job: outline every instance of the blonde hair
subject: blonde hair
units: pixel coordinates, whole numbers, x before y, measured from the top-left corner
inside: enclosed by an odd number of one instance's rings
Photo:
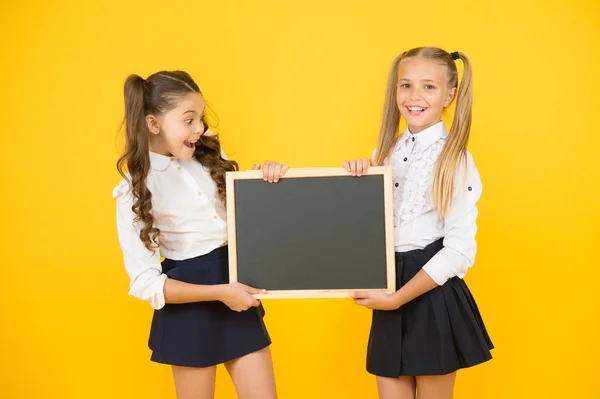
[[[400,113],[396,101],[396,94],[398,79],[398,67],[403,60],[416,57],[438,61],[447,67],[448,77],[448,85],[450,89],[458,87],[458,92],[456,96],[456,107],[452,124],[447,140],[435,166],[432,193],[433,202],[437,208],[440,216],[444,217],[449,209],[454,193],[455,188],[456,170],[466,163],[466,150],[469,137],[472,115],[472,76],[471,65],[466,55],[461,52],[453,53],[456,58],[460,58],[463,62],[464,66],[463,76],[459,88],[458,85],[458,72],[453,56],[444,50],[436,47],[418,47],[410,50],[396,57],[393,62],[389,73],[381,127],[379,134],[375,158],[377,165],[381,165],[390,154],[397,138],[400,119]]]

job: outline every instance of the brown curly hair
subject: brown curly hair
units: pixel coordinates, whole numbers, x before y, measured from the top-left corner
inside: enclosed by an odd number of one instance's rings
[[[128,77],[124,86],[125,114],[123,122],[126,133],[126,142],[123,154],[117,162],[117,168],[119,172],[129,183],[134,199],[132,210],[135,215],[134,222],[142,222],[142,227],[139,235],[146,248],[152,251],[158,247],[160,230],[153,226],[152,201],[152,194],[145,183],[150,169],[149,144],[149,132],[147,128],[145,117],[149,115],[161,115],[175,107],[177,100],[191,92],[202,94],[199,88],[187,72],[179,71],[162,71],[149,76],[146,80],[137,75],[133,74]],[[205,167],[209,169],[210,174],[216,185],[221,200],[226,204],[225,172],[239,170],[238,164],[234,161],[221,158],[221,147],[217,136],[210,136],[203,134],[196,144],[194,158]],[[206,119],[202,121],[207,126]]]

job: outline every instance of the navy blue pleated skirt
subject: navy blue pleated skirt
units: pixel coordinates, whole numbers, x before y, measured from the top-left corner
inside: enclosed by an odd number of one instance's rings
[[[443,375],[484,362],[492,358],[490,351],[493,347],[476,304],[465,282],[455,276],[444,284],[418,297],[396,310],[388,311],[374,310],[367,353],[367,371],[374,375],[395,378],[404,376]],[[401,287],[417,274],[426,263],[439,251],[444,247],[441,239],[424,248],[396,254],[397,287]]]
[[[149,340],[149,346],[152,351],[151,360],[160,363],[191,367],[207,367],[223,363],[270,346],[271,341],[263,320],[264,312],[262,305],[240,312],[233,311],[222,302],[212,301],[181,304],[166,304],[162,309],[154,311]],[[190,283],[206,285],[224,284],[229,282],[228,261],[228,248],[224,246],[204,255],[189,259],[177,261],[167,259],[162,262],[163,271],[169,278]]]

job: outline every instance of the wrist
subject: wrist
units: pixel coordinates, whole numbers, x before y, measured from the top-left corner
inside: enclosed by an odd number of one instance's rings
[[[396,293],[390,295],[392,304],[394,309],[397,309],[404,305],[404,302],[399,294],[399,291],[394,292]]]
[[[212,291],[210,296],[215,299],[214,300],[223,302],[225,295],[227,284],[219,284],[215,285],[210,285]]]

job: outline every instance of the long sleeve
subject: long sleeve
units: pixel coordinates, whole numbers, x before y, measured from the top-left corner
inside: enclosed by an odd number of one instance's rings
[[[474,264],[477,248],[476,237],[477,227],[476,221],[478,213],[476,204],[482,193],[482,183],[477,169],[470,153],[467,153],[466,167],[467,171],[465,179],[464,168],[459,168],[456,178],[456,189],[452,203],[444,220],[444,228],[445,234],[443,242],[444,246],[422,269],[439,285],[443,285],[447,280],[455,276],[462,278],[466,275],[468,268]]]
[[[140,228],[134,222],[135,215],[132,210],[133,198],[129,191],[129,184],[124,180],[114,189],[113,196],[117,198],[117,226],[119,243],[123,253],[125,267],[130,279],[130,295],[149,302],[154,309],[161,309],[165,304],[163,288],[167,276],[162,271],[158,248],[153,252],[145,248],[139,237]]]

